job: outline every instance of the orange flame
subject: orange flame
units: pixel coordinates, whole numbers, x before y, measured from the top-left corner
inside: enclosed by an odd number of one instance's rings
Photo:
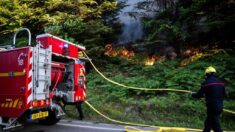
[[[110,57],[120,56],[122,58],[129,60],[131,60],[135,55],[134,51],[129,50],[124,47],[120,48],[122,49],[116,50],[112,47],[112,44],[107,44],[105,47],[105,55],[109,56]]]
[[[183,52],[183,56],[186,57],[190,57],[195,55],[196,54],[201,52],[200,49],[196,48],[190,48],[188,49]]]
[[[188,48],[187,50],[183,52],[183,56],[186,58],[182,60],[180,64],[181,66],[185,66],[193,62],[194,61],[195,61],[203,57],[208,56],[207,52],[203,51],[198,48]]]
[[[135,55],[134,51],[130,51],[127,49],[123,47],[123,49],[122,47],[119,51],[119,55],[120,57],[128,60],[132,59]]]
[[[113,57],[117,56],[118,52],[117,54],[117,51],[114,50],[111,44],[107,44],[105,47],[105,55],[110,56],[108,57]]]
[[[149,56],[145,61],[144,64],[147,66],[153,66],[155,63],[159,58],[158,56],[154,55],[153,56]]]

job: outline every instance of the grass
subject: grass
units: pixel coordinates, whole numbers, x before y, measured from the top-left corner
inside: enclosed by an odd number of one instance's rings
[[[168,92],[139,91],[124,89],[118,86],[109,83],[104,80],[92,69],[87,76],[87,87],[88,101],[103,113],[115,119],[123,121],[163,126],[168,126],[196,128],[200,129],[203,127],[203,123],[206,116],[205,112],[206,110],[204,100],[197,100],[189,98],[187,94]],[[181,60],[167,61],[162,64],[157,64],[153,66],[146,67],[138,64],[132,63],[119,59],[111,60],[110,63],[102,64],[101,70],[105,75],[118,82],[134,86],[154,88],[159,87],[165,87],[198,91],[200,84],[204,79],[203,75],[205,67],[212,65],[216,67],[218,71],[218,75],[226,84],[227,96],[224,103],[227,109],[235,110],[235,84],[234,79],[235,67],[231,61],[235,62],[235,55],[233,54],[218,53],[213,56],[202,58],[184,67],[179,66]],[[221,118],[221,123],[224,130],[235,130],[235,116],[224,112]],[[98,115],[84,104],[83,106],[86,119],[98,122],[110,122]],[[75,118],[78,116],[71,105],[70,108],[73,111],[69,111],[67,117],[70,118]]]

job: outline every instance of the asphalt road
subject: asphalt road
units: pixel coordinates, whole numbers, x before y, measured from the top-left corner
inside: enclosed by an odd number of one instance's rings
[[[124,132],[124,126],[118,125],[109,124],[95,123],[87,122],[83,121],[65,120],[61,120],[60,122],[55,125],[51,126],[47,126],[41,125],[36,122],[30,122],[25,125],[24,128],[19,129],[14,131],[15,132]]]

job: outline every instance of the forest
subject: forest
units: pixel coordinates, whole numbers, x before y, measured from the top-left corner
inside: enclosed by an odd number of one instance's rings
[[[27,0],[0,0],[0,45],[12,44],[13,33],[18,29],[24,27],[29,28],[32,33],[33,43],[36,43],[35,39],[37,35],[44,33],[49,33],[78,44],[85,46],[87,54],[102,73],[110,79],[123,84],[131,86],[150,88],[170,88],[182,90],[188,90],[196,92],[199,88],[205,77],[205,68],[209,66],[214,66],[217,71],[216,76],[222,80],[225,84],[226,92],[226,96],[224,100],[224,108],[235,111],[235,65],[232,65],[235,61],[235,0],[139,0],[133,3],[132,0]],[[161,126],[170,126],[196,128],[201,129],[206,115],[205,101],[189,98],[188,94],[182,93],[159,91],[142,91],[127,89],[121,87],[110,83],[103,79],[94,69],[88,60],[86,65],[87,75],[87,100],[104,113],[117,120]],[[235,115],[224,112],[221,119],[222,128],[225,130],[235,130]],[[101,117],[84,104],[83,105],[85,119],[97,122],[110,122]],[[69,105],[66,109],[70,112],[65,118],[77,119],[78,114]],[[22,33],[20,38],[17,42],[17,48],[26,45],[27,40]]]

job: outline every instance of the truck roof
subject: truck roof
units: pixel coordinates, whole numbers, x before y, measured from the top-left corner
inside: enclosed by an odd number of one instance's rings
[[[76,44],[73,43],[63,39],[55,36],[48,33],[45,34],[37,35],[36,38],[40,38],[49,36],[50,37],[54,38],[66,43],[76,46],[80,49],[82,50],[86,50],[87,49],[83,46]]]

